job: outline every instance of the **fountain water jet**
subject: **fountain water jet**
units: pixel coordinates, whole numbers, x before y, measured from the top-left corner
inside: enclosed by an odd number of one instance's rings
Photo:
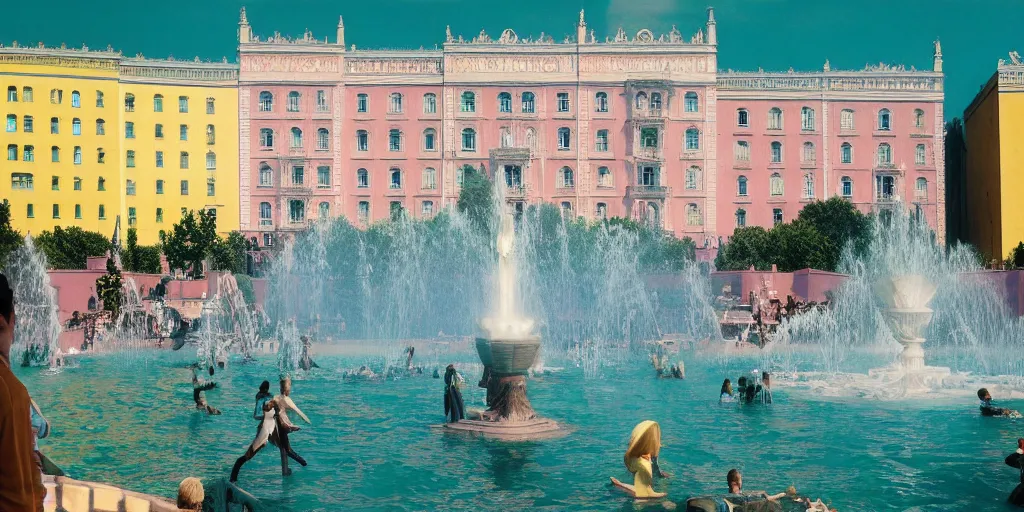
[[[16,322],[12,360],[20,360],[23,366],[43,366],[51,363],[51,355],[56,353],[59,347],[59,338],[61,330],[58,314],[56,290],[51,286],[46,258],[42,251],[36,250],[32,235],[27,235],[22,246],[10,255],[4,270],[14,293],[18,317]]]

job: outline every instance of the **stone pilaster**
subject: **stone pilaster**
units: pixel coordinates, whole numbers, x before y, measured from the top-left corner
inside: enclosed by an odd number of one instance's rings
[[[343,84],[339,83],[332,89],[332,131],[333,135],[332,160],[332,174],[333,210],[334,216],[347,215],[345,189],[353,185],[351,181],[347,182],[343,178],[347,173],[342,169],[343,161],[342,150],[345,146],[343,142],[348,139],[347,135],[342,133],[342,121],[344,117],[344,109],[345,105],[344,98],[345,89]]]
[[[936,236],[939,243],[944,246],[946,242],[946,197],[944,136],[945,138],[943,103],[937,101],[936,106],[933,143],[933,155],[936,171]]]
[[[717,132],[717,88],[708,86],[705,90],[706,101],[704,129],[705,137],[705,154],[704,173],[706,177],[705,192],[705,223],[704,230],[705,236],[716,237],[718,232],[717,205],[717,191],[718,187],[717,166]],[[701,241],[697,241],[700,246]]]
[[[239,210],[240,229],[245,230],[251,230],[255,229],[251,221],[251,196],[252,192],[251,161],[251,92],[250,87],[243,86],[238,88],[239,136]]]

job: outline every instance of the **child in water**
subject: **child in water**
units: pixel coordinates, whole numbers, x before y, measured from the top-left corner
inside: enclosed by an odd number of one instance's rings
[[[611,477],[611,483],[637,499],[650,499],[663,497],[667,494],[654,491],[652,484],[654,473],[652,461],[657,460],[660,450],[660,427],[658,423],[650,420],[646,420],[637,425],[632,431],[629,444],[624,457],[624,464],[629,471],[634,474],[634,482],[631,486]]]
[[[721,390],[720,399],[720,403],[734,403],[735,399],[732,386],[730,379],[725,379],[722,385]]]
[[[992,405],[992,396],[986,388],[982,388],[978,390],[977,395],[980,401],[980,408],[982,416],[989,416],[987,417],[998,416],[1016,418],[1020,418],[1021,415],[1018,411],[1010,409],[996,407]]]

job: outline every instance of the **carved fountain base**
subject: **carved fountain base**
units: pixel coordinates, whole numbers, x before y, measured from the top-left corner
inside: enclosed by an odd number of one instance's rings
[[[931,367],[924,364],[923,338],[899,340],[905,349],[901,352],[899,361],[887,367],[868,370],[869,377],[880,380],[884,384],[902,391],[902,395],[917,395],[930,392],[943,386],[943,381],[952,374],[950,368],[944,367]]]

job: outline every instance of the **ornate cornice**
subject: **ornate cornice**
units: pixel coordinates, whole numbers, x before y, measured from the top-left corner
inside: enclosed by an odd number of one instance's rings
[[[97,51],[91,50],[85,45],[80,49],[67,48],[65,45],[60,48],[46,48],[41,44],[36,47],[24,47],[15,42],[9,47],[0,44],[0,64],[11,64],[53,66],[80,69],[95,69],[109,71],[117,71],[121,54],[108,46],[106,50]]]
[[[138,79],[145,80],[149,79],[197,82],[202,83],[215,82],[238,83],[239,65],[225,62],[219,63],[192,61],[181,61],[169,59],[148,59],[140,57],[122,59],[120,65],[120,76],[124,79],[129,80]]]
[[[943,92],[943,73],[889,68],[883,69],[870,67],[863,71],[832,71],[801,73],[734,72],[730,71],[719,74],[717,78],[718,88],[723,91],[754,90],[835,92],[868,91],[904,92],[911,93]]]

